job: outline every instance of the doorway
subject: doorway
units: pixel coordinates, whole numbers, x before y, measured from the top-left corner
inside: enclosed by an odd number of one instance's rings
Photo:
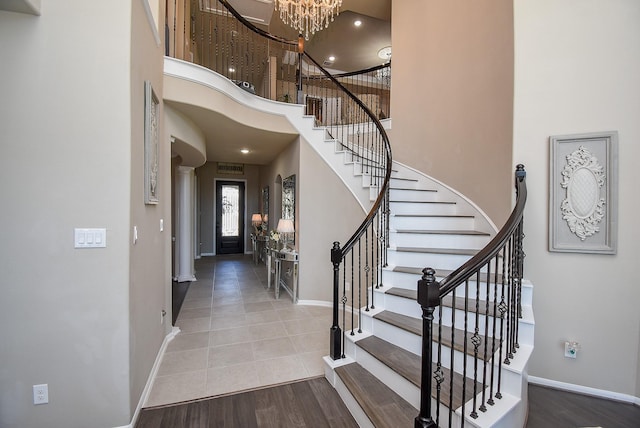
[[[244,235],[244,214],[245,186],[244,182],[236,181],[216,181],[216,218],[215,222],[216,230],[216,254],[231,254],[244,253],[244,243],[245,239]]]

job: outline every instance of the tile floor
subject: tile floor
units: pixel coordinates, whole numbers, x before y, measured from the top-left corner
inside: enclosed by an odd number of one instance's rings
[[[324,371],[322,357],[328,354],[329,330],[331,323],[331,308],[327,307],[294,305],[286,291],[281,292],[280,299],[275,300],[273,288],[266,290],[267,270],[264,264],[254,265],[251,256],[230,256],[205,257],[196,261],[196,281],[190,285],[176,323],[181,331],[168,345],[145,407],[150,407],[217,395],[322,375]]]

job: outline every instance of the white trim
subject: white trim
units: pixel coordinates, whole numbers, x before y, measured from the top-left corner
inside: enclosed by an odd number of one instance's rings
[[[332,308],[333,304],[332,303],[328,301],[308,300],[304,300],[298,299],[297,305],[298,304],[299,305],[316,306]]]
[[[533,384],[581,394],[613,400],[638,405],[640,405],[640,398],[631,395],[625,394],[573,384],[538,377],[532,376],[528,376],[528,381]]]
[[[147,20],[151,28],[157,46],[160,47],[161,43],[161,40],[158,32],[157,25],[155,21],[154,17],[149,5],[148,0],[142,0],[143,5],[147,18]]]
[[[215,256],[215,253],[201,253],[201,255],[202,257]]]
[[[130,424],[125,426],[117,427],[115,428],[133,428],[136,424],[141,410],[147,400],[153,385],[156,376],[162,361],[165,352],[168,345],[181,330],[177,327],[173,327],[170,333],[166,335],[156,357],[155,361],[148,378],[133,416]]]
[[[197,279],[195,275],[184,275],[177,277],[176,281],[179,282],[192,282],[197,281]]]

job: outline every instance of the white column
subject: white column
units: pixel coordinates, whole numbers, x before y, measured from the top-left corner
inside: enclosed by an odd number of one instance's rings
[[[177,183],[176,190],[177,196],[177,233],[176,246],[178,266],[177,273],[177,282],[195,281],[194,256],[194,218],[193,214],[194,210],[194,197],[193,193],[194,185],[194,168],[179,166],[177,169],[176,179]]]

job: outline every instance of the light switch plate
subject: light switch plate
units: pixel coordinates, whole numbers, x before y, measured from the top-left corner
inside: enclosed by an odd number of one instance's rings
[[[102,248],[106,247],[106,228],[74,228],[74,248]]]

